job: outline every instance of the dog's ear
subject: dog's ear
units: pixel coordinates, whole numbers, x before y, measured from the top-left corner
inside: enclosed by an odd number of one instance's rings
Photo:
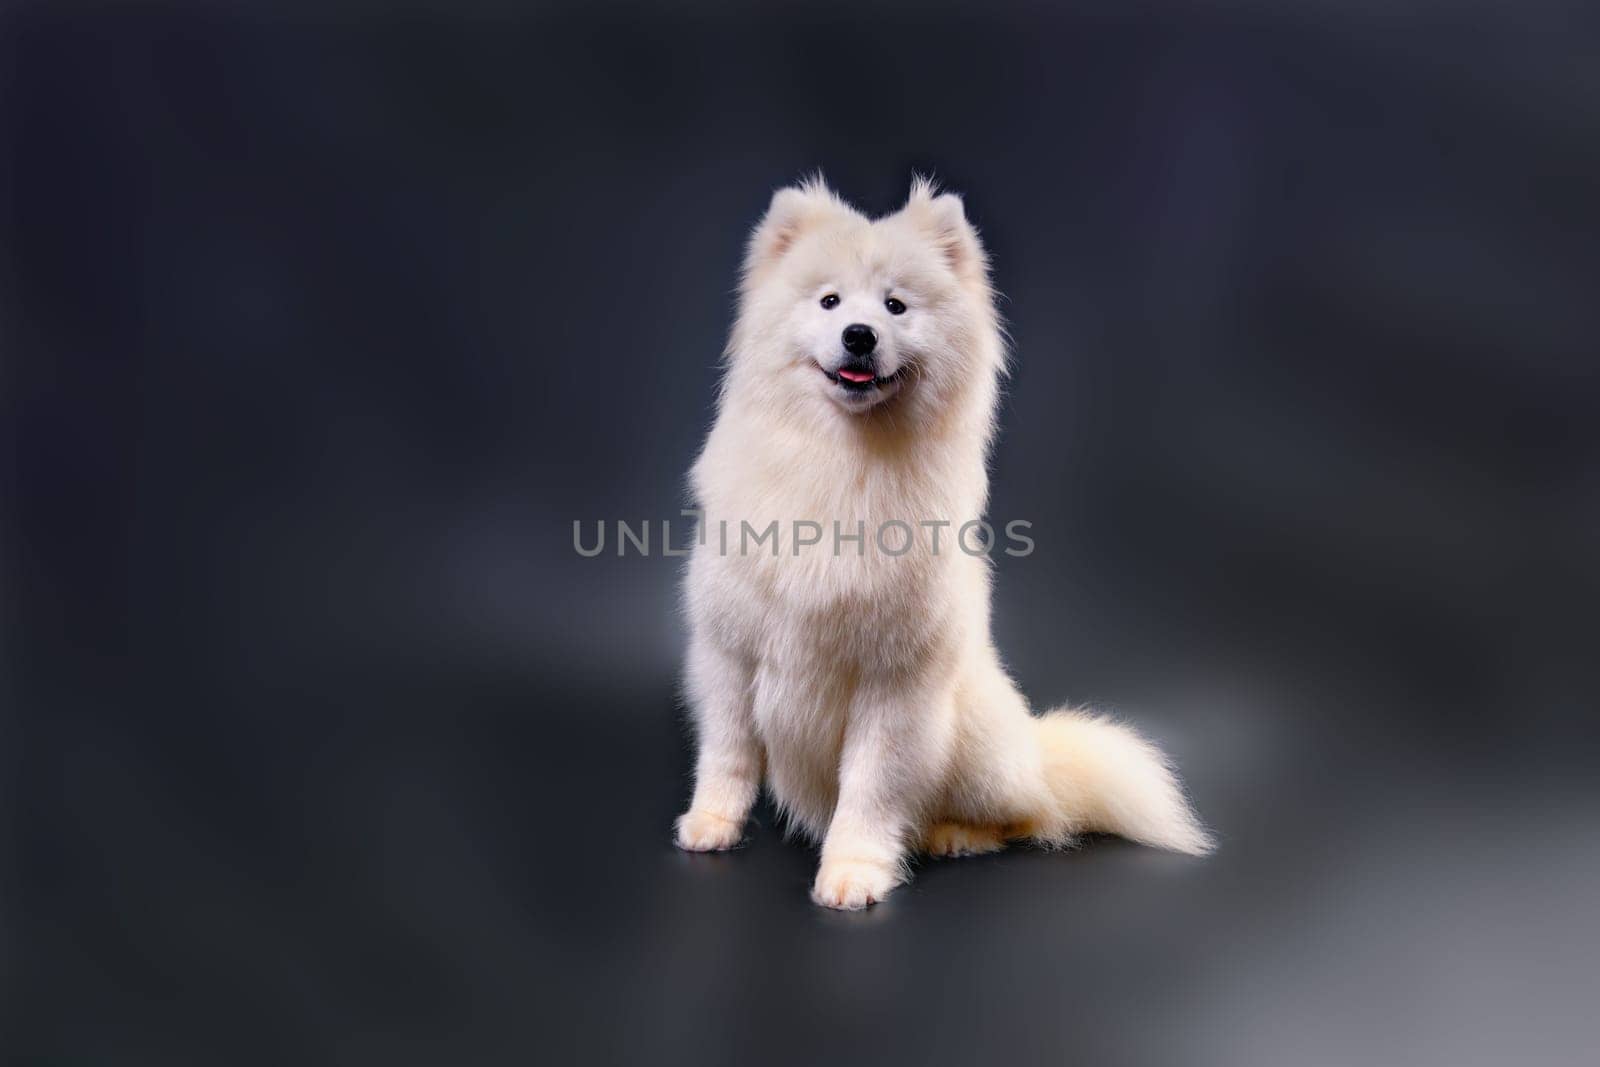
[[[987,286],[988,274],[988,259],[977,232],[967,219],[962,198],[955,193],[939,193],[931,181],[920,176],[914,178],[904,214],[931,237],[953,271],[962,281]]]
[[[780,189],[774,195],[765,215],[752,234],[748,247],[745,263],[745,273],[748,278],[777,263],[807,229],[831,214],[846,209],[818,175],[796,186]]]

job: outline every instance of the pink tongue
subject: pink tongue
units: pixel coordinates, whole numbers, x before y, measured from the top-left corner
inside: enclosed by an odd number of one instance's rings
[[[852,382],[859,383],[863,383],[872,381],[874,377],[871,373],[849,370],[841,368],[838,373],[840,377]]]

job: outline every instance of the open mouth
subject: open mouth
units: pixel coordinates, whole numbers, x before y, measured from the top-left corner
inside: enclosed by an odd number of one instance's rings
[[[865,393],[899,380],[907,369],[903,366],[889,376],[878,376],[870,369],[858,366],[845,365],[832,373],[818,364],[819,368],[828,379],[838,385],[847,393]]]

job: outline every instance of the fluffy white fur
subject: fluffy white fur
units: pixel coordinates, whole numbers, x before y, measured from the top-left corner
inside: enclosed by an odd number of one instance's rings
[[[987,459],[1006,354],[983,249],[959,199],[918,179],[903,210],[872,221],[814,181],[778,192],[750,241],[716,421],[691,476],[707,533],[691,558],[685,592],[691,635],[685,677],[699,744],[693,802],[676,826],[677,844],[688,850],[721,850],[737,845],[763,778],[791,825],[823,845],[812,899],[831,908],[859,908],[883,899],[906,875],[905,857],[915,849],[946,856],[991,851],[1018,837],[1058,847],[1084,831],[1102,831],[1181,852],[1202,853],[1211,846],[1162,754],[1127,727],[1065,709],[1035,717],[1002,666],[990,634],[988,561],[956,549],[955,530],[986,509]],[[829,378],[844,359],[840,331],[853,322],[877,331],[879,377],[892,380],[863,394]],[[912,551],[890,556],[872,535],[888,519],[910,523],[917,538]],[[738,550],[741,521],[760,531],[778,519],[779,544]],[[826,532],[819,545],[797,544],[796,519],[817,522]],[[846,535],[865,522],[866,541],[834,543],[834,521]],[[891,295],[908,308],[896,316],[884,304]],[[718,532],[723,521],[731,532],[725,553]],[[942,530],[917,524],[948,519]]]

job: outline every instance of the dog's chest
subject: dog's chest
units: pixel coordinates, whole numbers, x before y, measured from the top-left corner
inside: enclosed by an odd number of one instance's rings
[[[920,646],[946,613],[954,572],[972,560],[958,558],[957,528],[981,506],[981,464],[977,468],[978,493],[952,490],[974,481],[924,463],[894,465],[861,456],[840,456],[837,463],[796,463],[792,456],[757,447],[744,455],[720,446],[701,462],[696,481],[704,509],[691,586],[700,620],[717,628],[730,643],[765,660],[827,656],[846,661],[865,655],[881,659]]]
[[[698,616],[722,635],[727,646],[741,648],[762,662],[787,661],[799,666],[816,659],[837,663],[901,659],[923,645],[947,612],[953,559],[914,542],[915,533],[897,526],[885,527],[881,540],[875,523],[841,525],[836,532],[831,520],[782,530],[776,538],[768,537],[758,550],[752,537],[738,538],[745,519],[730,523],[729,540],[724,551],[720,518],[712,517],[706,542],[696,549],[694,591]],[[911,549],[901,552],[908,536],[913,537]]]

